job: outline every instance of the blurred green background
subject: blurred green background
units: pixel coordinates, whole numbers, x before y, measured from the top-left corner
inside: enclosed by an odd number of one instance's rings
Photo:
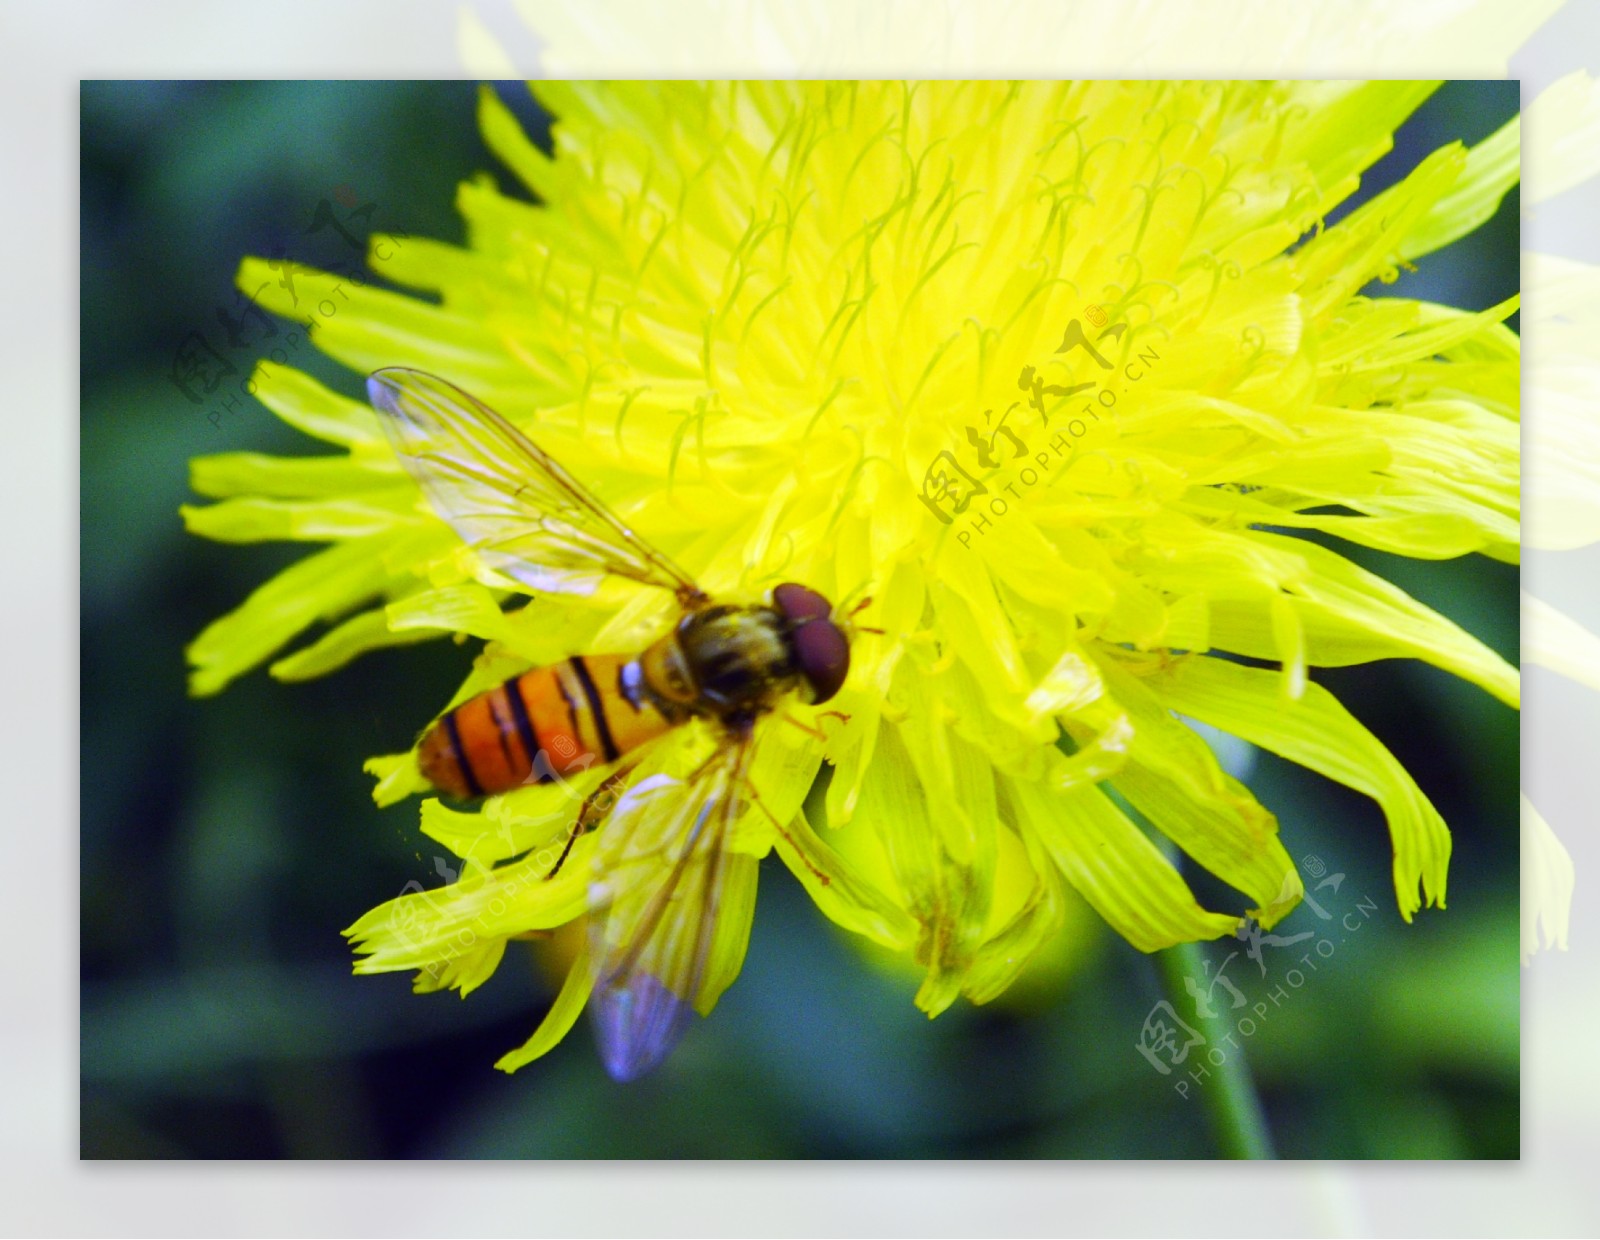
[[[472,998],[412,995],[407,975],[354,978],[340,929],[411,882],[435,886],[450,858],[417,831],[415,802],[377,811],[362,759],[402,748],[460,682],[470,652],[443,642],[377,653],[322,681],[282,686],[259,671],[207,701],[184,695],[184,643],[305,548],[215,545],[182,533],[189,457],[217,451],[315,452],[248,398],[214,427],[168,378],[177,348],[196,330],[243,371],[274,342],[230,350],[217,307],[238,313],[231,280],[241,256],[279,254],[326,267],[353,257],[333,230],[311,231],[320,202],[373,204],[360,229],[463,239],[452,205],[456,183],[484,169],[515,194],[475,132],[473,83],[84,83],[81,96],[81,1152],[87,1157],[1209,1157],[1216,1149],[1194,1088],[1186,1100],[1134,1050],[1145,1018],[1163,996],[1151,961],[1093,922],[1069,972],[1042,977],[986,1010],[960,1004],[930,1024],[910,1003],[916,980],[869,963],[820,916],[774,856],[766,861],[751,949],[741,979],[656,1076],[625,1087],[604,1076],[583,1023],[548,1057],[508,1079],[490,1065],[529,1035],[554,992],[521,944]],[[1316,673],[1411,769],[1455,831],[1449,907],[1404,926],[1394,908],[1387,832],[1373,803],[1263,754],[1247,780],[1278,819],[1289,851],[1347,877],[1316,896],[1334,922],[1303,906],[1276,930],[1339,939],[1314,973],[1298,962],[1314,941],[1262,952],[1268,977],[1241,953],[1224,967],[1252,1006],[1285,989],[1246,1045],[1281,1155],[1298,1158],[1516,1157],[1519,1150],[1517,714],[1428,667],[1394,663]],[[1517,568],[1477,559],[1421,564],[1342,547],[1517,661]],[[1518,287],[1516,194],[1487,228],[1424,263],[1390,291],[1481,309]],[[1363,199],[1448,139],[1480,140],[1517,110],[1515,81],[1447,84],[1412,121],[1363,187]],[[361,380],[301,348],[297,364],[355,397]],[[498,87],[542,143],[548,126],[520,84]],[[1203,875],[1190,874],[1203,900],[1237,902]],[[1205,948],[1219,965],[1239,942]]]

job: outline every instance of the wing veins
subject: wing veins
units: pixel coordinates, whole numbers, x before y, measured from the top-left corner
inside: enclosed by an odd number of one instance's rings
[[[723,786],[715,804],[704,804],[680,856],[634,928],[627,951],[614,967],[609,967],[599,981],[606,986],[635,969],[640,955],[651,943],[665,911],[704,840],[709,840],[710,853],[706,864],[712,868],[703,881],[712,898],[696,924],[695,961],[686,987],[691,993],[679,996],[691,1004],[704,971],[705,956],[714,928],[722,852],[728,826],[740,803],[738,790],[749,760],[750,742],[742,737],[726,759],[721,754],[692,782],[686,798],[694,800],[700,784],[718,782]],[[709,835],[706,831],[707,819],[714,817]]]
[[[598,986],[616,990],[626,989],[635,979],[641,956],[652,947],[670,904],[695,858],[703,856],[708,872],[701,879],[702,906],[689,912],[694,918],[694,941],[684,978],[672,979],[674,993],[692,1006],[706,975],[707,958],[716,934],[718,908],[722,902],[723,850],[731,823],[742,805],[741,787],[748,770],[753,746],[747,733],[713,756],[691,780],[684,802],[702,802],[694,827],[671,871],[632,928],[626,947],[614,965],[606,965],[603,952],[594,956]],[[645,856],[636,856],[627,862],[645,861]],[[611,875],[622,866],[612,866]]]
[[[383,426],[406,467],[443,515],[471,547],[511,545],[517,536],[477,527],[525,520],[536,540],[524,552],[499,551],[539,579],[544,569],[591,569],[672,590],[684,599],[705,597],[691,578],[624,523],[526,435],[487,405],[439,377],[407,368],[385,368],[369,377],[369,390]],[[539,547],[537,534],[548,535],[553,545]],[[508,467],[507,461],[521,461],[527,469]],[[559,521],[566,529],[552,529],[551,521]]]

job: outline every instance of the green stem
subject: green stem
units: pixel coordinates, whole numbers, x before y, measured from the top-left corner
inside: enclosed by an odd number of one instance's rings
[[[1272,1159],[1276,1157],[1258,1095],[1255,1090],[1243,1052],[1236,1043],[1220,1064],[1203,1061],[1211,1074],[1198,1090],[1211,1127],[1224,1156],[1231,1159]],[[1195,1008],[1185,986],[1186,977],[1201,982],[1207,975],[1204,957],[1197,943],[1187,942],[1157,953],[1155,958],[1173,1008],[1187,1013]],[[1221,1016],[1205,1016],[1196,1012],[1196,1022],[1206,1039],[1206,1047],[1218,1046],[1231,1031]]]

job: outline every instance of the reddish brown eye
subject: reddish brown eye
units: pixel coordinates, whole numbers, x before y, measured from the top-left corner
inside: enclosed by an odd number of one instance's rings
[[[774,588],[772,603],[790,625],[790,639],[798,668],[811,687],[813,703],[826,702],[836,694],[846,678],[849,668],[849,643],[842,630],[830,620],[832,605],[819,593],[798,583],[787,583]]]
[[[813,690],[812,703],[821,703],[833,698],[844,682],[849,672],[849,644],[842,631],[828,619],[820,619],[801,624],[792,634],[791,638],[800,669]]]
[[[807,621],[827,618],[831,612],[831,605],[821,594],[805,586],[793,582],[777,586],[773,592],[773,604],[793,626]]]

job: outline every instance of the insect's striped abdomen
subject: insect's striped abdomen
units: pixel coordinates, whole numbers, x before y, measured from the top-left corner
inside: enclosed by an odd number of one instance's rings
[[[573,775],[593,765],[606,765],[672,726],[645,696],[622,688],[623,670],[636,659],[628,655],[577,656],[555,665],[534,669],[465,702],[439,719],[424,736],[417,752],[422,773],[438,790],[463,799],[507,791],[528,783],[548,783],[558,775]]]

